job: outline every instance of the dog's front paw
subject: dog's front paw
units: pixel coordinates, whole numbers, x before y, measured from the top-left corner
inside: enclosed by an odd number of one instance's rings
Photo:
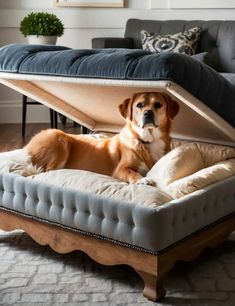
[[[142,178],[136,182],[136,184],[141,185],[157,186],[156,185],[155,181],[153,181],[153,180],[146,177],[144,177]]]

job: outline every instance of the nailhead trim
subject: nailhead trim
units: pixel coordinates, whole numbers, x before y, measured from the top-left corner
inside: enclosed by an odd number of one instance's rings
[[[158,255],[166,253],[168,251],[181,243],[185,242],[187,240],[196,236],[202,232],[216,225],[221,223],[234,216],[235,216],[235,212],[232,213],[210,224],[188,236],[176,242],[164,249],[160,250],[153,250],[147,249],[130,244],[123,242],[118,241],[111,238],[109,238],[89,232],[82,230],[76,229],[72,227],[66,226],[59,223],[53,222],[37,217],[36,217],[7,208],[0,206],[0,210],[1,210],[14,213],[14,214],[22,216],[48,224],[53,225],[82,234],[102,240],[114,243],[115,244],[133,249],[142,252],[154,255]]]

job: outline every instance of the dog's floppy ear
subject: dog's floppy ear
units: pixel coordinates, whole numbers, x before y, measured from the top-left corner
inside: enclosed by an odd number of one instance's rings
[[[179,104],[169,96],[165,94],[164,95],[165,99],[166,97],[167,105],[167,112],[170,118],[171,119],[172,119],[178,114],[179,110]]]
[[[124,100],[118,107],[119,111],[121,115],[124,119],[130,119],[131,121],[132,117],[132,103],[133,99],[132,98],[128,98]]]

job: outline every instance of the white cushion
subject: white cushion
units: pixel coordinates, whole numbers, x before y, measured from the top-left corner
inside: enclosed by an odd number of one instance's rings
[[[235,175],[235,159],[228,159],[230,160],[223,161],[207,168],[202,169],[193,174],[173,182],[163,189],[165,192],[170,195],[174,198],[180,198],[197,190],[202,189],[210,185],[223,180],[232,176]]]
[[[193,144],[186,144],[176,148],[161,158],[152,168],[147,174],[146,176],[151,179],[155,181],[156,185],[161,188],[163,188],[174,181],[182,178],[196,172],[204,167],[204,163],[201,155],[197,148],[196,144],[192,143]]]
[[[155,182],[156,186],[160,188],[174,198],[178,198],[216,182],[226,178],[235,174],[234,160],[235,156],[235,148],[233,148],[217,145],[202,143],[192,143],[188,144],[184,144],[174,149],[159,160],[146,175],[147,177]]]

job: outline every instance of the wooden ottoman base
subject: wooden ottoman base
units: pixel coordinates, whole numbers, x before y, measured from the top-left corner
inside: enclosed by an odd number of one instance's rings
[[[48,245],[54,250],[59,253],[68,253],[77,250],[84,252],[97,262],[106,265],[115,265],[124,264],[133,267],[142,278],[145,285],[143,295],[153,301],[157,301],[164,297],[166,293],[163,286],[164,280],[171,269],[177,260],[186,261],[190,261],[196,258],[205,247],[215,247],[222,243],[235,228],[235,216],[230,217],[213,226],[198,233],[193,237],[184,241],[165,252],[158,255],[154,255],[126,247],[118,245],[108,241],[81,234],[80,233],[42,222],[2,210],[0,213],[0,229],[7,231],[11,231],[17,229],[23,230],[27,233],[38,243],[42,245]]]

